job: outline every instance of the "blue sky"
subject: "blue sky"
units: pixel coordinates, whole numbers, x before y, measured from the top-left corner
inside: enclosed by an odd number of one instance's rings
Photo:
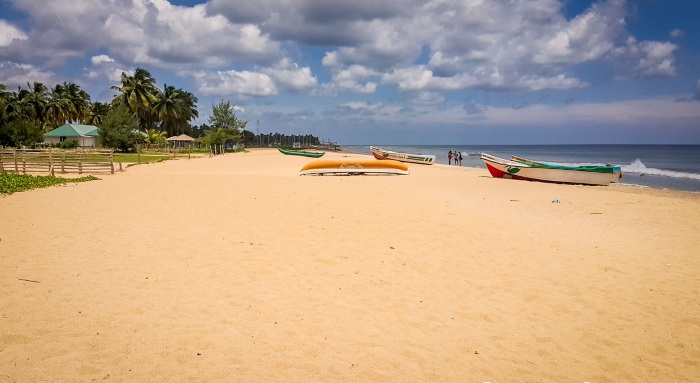
[[[141,67],[151,72],[161,89],[165,83],[190,91],[198,97],[199,123],[207,123],[212,105],[223,100],[236,105],[238,118],[248,121],[248,129],[262,133],[313,134],[327,140],[349,145],[454,144],[619,144],[631,143],[700,144],[700,0],[613,0],[591,1],[567,0],[236,0],[0,0],[0,82],[12,90],[38,80],[49,87],[64,82],[78,83],[96,101],[110,101],[122,72]]]

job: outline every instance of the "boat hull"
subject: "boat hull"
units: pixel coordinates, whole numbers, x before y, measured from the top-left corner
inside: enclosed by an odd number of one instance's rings
[[[394,160],[396,161],[430,165],[434,164],[436,160],[436,156],[432,155],[415,154],[405,153],[401,153],[388,150],[376,147],[370,146],[370,150],[375,158],[379,160]]]
[[[535,167],[558,168],[556,169],[573,170],[586,171],[612,174],[610,182],[617,182],[623,176],[623,172],[619,166],[605,165],[594,165],[574,166],[570,166],[554,163],[536,161],[515,156],[510,157],[513,161],[523,163]]]
[[[547,167],[536,166],[532,166],[525,163],[503,159],[482,153],[481,158],[492,176],[496,178],[508,178],[512,179],[533,181],[555,183],[575,184],[590,185],[608,185],[615,179],[619,179],[619,174]]]
[[[309,157],[314,158],[318,158],[324,155],[326,153],[324,152],[310,152],[299,150],[292,150],[280,148],[277,149],[282,153],[286,155],[293,155]]]
[[[410,170],[407,164],[396,161],[390,160],[383,161],[361,160],[317,160],[309,163],[302,167],[300,171],[300,175],[322,175],[326,174],[345,175],[368,174],[387,174],[408,175]]]

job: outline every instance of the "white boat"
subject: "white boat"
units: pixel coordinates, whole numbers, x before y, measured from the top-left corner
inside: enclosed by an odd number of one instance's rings
[[[435,163],[436,159],[436,155],[413,154],[396,152],[377,147],[370,146],[370,150],[375,158],[379,160],[395,160],[397,161],[431,165]]]
[[[606,165],[590,165],[572,166],[549,162],[545,162],[532,160],[521,157],[514,156],[510,157],[513,161],[527,164],[538,167],[559,168],[559,169],[574,170],[589,171],[605,173],[612,173],[611,180],[612,183],[618,182],[620,178],[622,178],[624,174],[620,166]]]
[[[496,157],[482,152],[480,157],[493,177],[545,182],[558,183],[592,185],[608,185],[612,182],[616,182],[619,178],[621,174],[603,169],[599,171],[592,170],[591,167],[584,168],[568,167],[557,167],[542,165],[538,165],[534,163],[520,162]]]

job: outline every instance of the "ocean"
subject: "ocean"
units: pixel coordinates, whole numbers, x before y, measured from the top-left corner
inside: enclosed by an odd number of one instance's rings
[[[437,164],[448,164],[447,151],[461,152],[463,157],[462,166],[482,168],[487,172],[486,167],[478,156],[483,152],[502,158],[509,158],[513,155],[541,161],[573,165],[611,164],[622,167],[624,175],[619,183],[645,187],[696,192],[700,193],[700,145],[467,145],[437,146],[419,145],[415,146],[397,145],[376,145],[382,148],[398,152],[421,154],[432,154],[437,156]],[[353,145],[340,147],[347,152],[372,155],[368,146]]]

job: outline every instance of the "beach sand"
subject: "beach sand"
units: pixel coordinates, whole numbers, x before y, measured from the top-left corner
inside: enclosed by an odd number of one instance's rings
[[[298,176],[299,169],[312,159],[261,149],[244,153],[135,166],[115,175],[99,175],[100,180],[17,193],[0,198],[0,382],[270,382],[697,382],[700,377],[700,195],[615,185],[600,187],[548,184],[491,178],[486,169],[413,165],[409,176]],[[330,152],[323,159],[367,156]]]

